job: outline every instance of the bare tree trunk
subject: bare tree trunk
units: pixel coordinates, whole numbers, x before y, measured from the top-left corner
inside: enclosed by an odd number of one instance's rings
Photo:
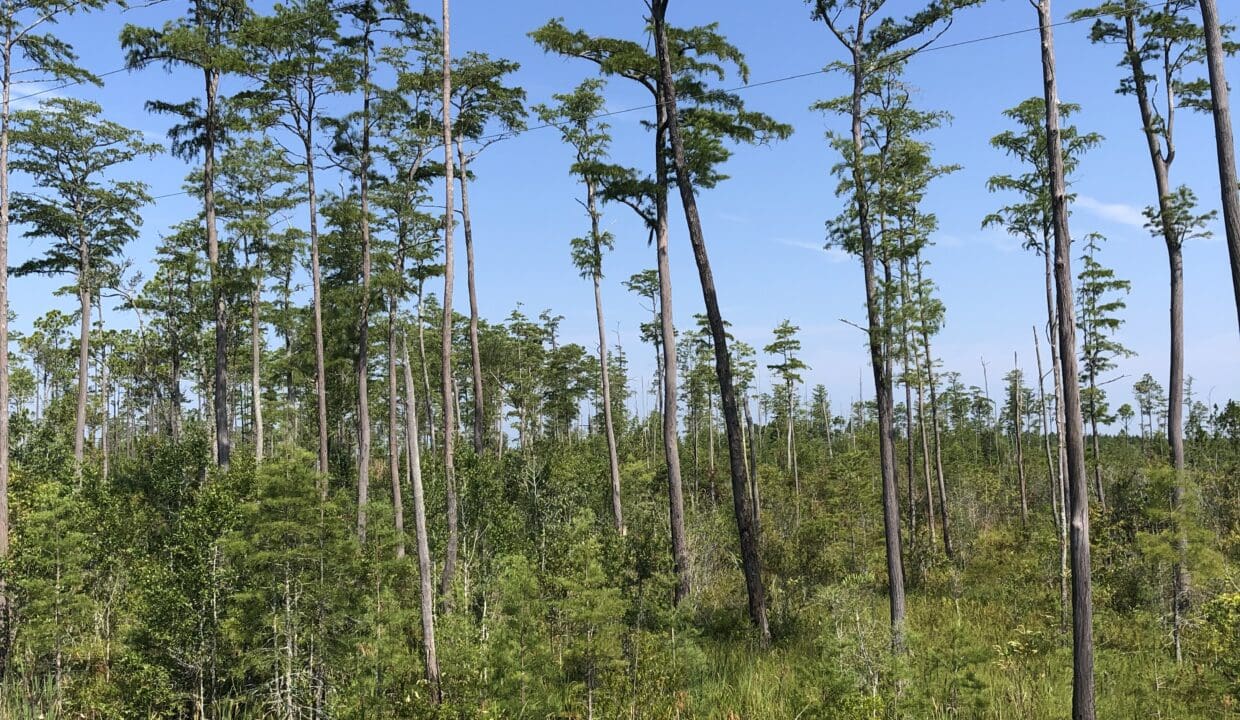
[[[1056,291],[1060,360],[1064,385],[1064,412],[1066,424],[1059,429],[1065,434],[1068,461],[1068,480],[1071,491],[1071,540],[1074,662],[1073,671],[1073,720],[1095,720],[1094,695],[1090,545],[1089,541],[1088,484],[1085,468],[1079,382],[1075,348],[1076,332],[1073,301],[1070,237],[1059,118],[1050,0],[1039,0],[1037,8],[1039,17],[1051,193],[1054,222]]]
[[[1014,389],[1013,408],[1013,425],[1015,441],[1016,461],[1019,483],[1021,510],[1021,518],[1022,526],[1028,524],[1028,504],[1027,487],[1023,451],[1023,437],[1022,414],[1023,410],[1022,389],[1018,381]],[[1019,364],[1018,357],[1014,354],[1015,369],[1019,372]]]
[[[9,402],[10,396],[8,351],[9,343],[8,320],[8,233],[10,220],[9,167],[10,104],[12,81],[12,25],[6,23],[5,38],[5,52],[0,80],[0,563],[6,563],[9,556],[9,420]],[[7,670],[12,633],[10,604],[6,576],[0,574],[0,674]]]
[[[1092,469],[1095,491],[1101,511],[1106,511],[1107,504],[1103,483],[1097,422],[1097,396],[1096,375],[1091,371],[1088,378],[1090,390],[1089,404],[1090,424],[1091,431]]]
[[[416,321],[418,325],[418,347],[424,394],[424,402],[427,415],[425,421],[429,443],[433,447],[435,443],[435,429],[431,387],[425,342],[425,323],[423,317],[423,308],[424,286],[420,280],[418,292],[418,301],[416,311]]]
[[[677,584],[673,601],[678,604],[690,592],[689,575],[689,558],[684,521],[683,492],[679,452],[677,410],[677,370],[670,270],[668,254],[668,205],[666,188],[661,185],[656,192],[656,248],[659,285],[660,344],[662,352],[662,399],[661,404],[663,445],[668,472],[669,506],[669,522]],[[666,164],[666,150],[669,116],[661,101],[657,106],[655,157],[656,175],[660,183],[668,174]]]
[[[747,477],[750,491],[753,520],[753,536],[756,542],[760,543],[761,533],[761,508],[758,475],[757,455],[754,424],[750,413],[748,400],[746,396],[742,402],[743,418],[747,429],[748,439],[748,468]]]
[[[653,0],[651,7],[655,33],[656,51],[660,67],[660,98],[667,125],[679,191],[697,266],[711,332],[728,444],[733,498],[751,619],[757,627],[763,643],[769,642],[770,637],[758,544],[753,528],[753,513],[746,490],[744,447],[727,343],[727,332],[721,315],[693,188],[686,164],[685,149],[680,130],[665,19],[668,0]],[[673,415],[675,395],[668,397],[668,415]],[[666,264],[666,252],[660,254],[661,264]],[[674,341],[665,334],[665,342],[670,344]]]
[[[97,294],[96,298],[101,338],[100,343],[99,361],[101,410],[102,411],[100,441],[101,461],[101,481],[106,483],[109,477],[110,443],[109,436],[110,414],[110,395],[109,372],[106,337],[102,334],[104,329],[102,299]]]
[[[251,345],[250,349],[252,410],[254,427],[256,466],[261,466],[265,454],[264,439],[264,426],[262,402],[261,365],[263,334],[260,311],[262,282],[261,277],[261,262],[256,255],[254,267],[255,275],[250,295],[251,315]]]
[[[227,366],[228,318],[221,265],[214,192],[215,174],[215,147],[217,124],[217,99],[220,77],[218,70],[206,69],[204,73],[206,96],[206,119],[202,136],[204,144],[203,193],[207,246],[214,311],[214,374],[213,385],[216,459],[220,469],[227,470],[230,460],[230,419],[228,403],[228,385]]]
[[[467,269],[467,284],[470,307],[469,336],[470,340],[474,416],[472,425],[473,431],[473,448],[476,455],[481,455],[484,447],[484,419],[485,415],[484,390],[480,357],[478,328],[479,318],[478,305],[475,284],[475,271],[474,250],[468,191],[468,158],[459,139],[457,139],[457,150],[460,163],[459,170],[459,180],[461,188],[461,204],[462,224],[466,251]]]
[[[445,161],[444,270],[443,313],[441,329],[441,366],[442,406],[444,434],[442,445],[444,464],[448,537],[439,591],[442,596],[447,596],[455,573],[459,543],[458,517],[458,504],[454,460],[454,450],[456,431],[455,394],[451,363],[453,327],[452,296],[454,279],[454,256],[453,231],[455,222],[453,197],[454,185],[454,171],[451,108],[450,0],[442,0],[442,126]]]
[[[591,275],[593,286],[599,343],[599,357],[604,429],[608,450],[611,503],[615,529],[622,535],[627,533],[623,518],[618,452],[613,420],[607,346],[601,288],[602,271],[597,265]],[[594,180],[587,179],[587,211],[590,216],[594,256],[601,265],[602,249],[600,245],[601,232]]]
[[[1167,95],[1166,118],[1158,118],[1155,114],[1148,87],[1149,77],[1143,69],[1143,57],[1136,50],[1136,20],[1131,14],[1124,18],[1128,60],[1134,77],[1133,92],[1137,99],[1155,179],[1159,200],[1159,220],[1168,254],[1170,277],[1170,350],[1167,425],[1170,458],[1176,477],[1172,494],[1172,509],[1180,511],[1184,492],[1183,485],[1184,457],[1183,434],[1184,345],[1183,330],[1183,277],[1182,244],[1173,223],[1169,171],[1175,152],[1170,128],[1174,117],[1174,95]],[[1185,565],[1187,542],[1182,527],[1177,529],[1177,549],[1180,556],[1173,569],[1173,633],[1177,663],[1182,661],[1182,630],[1183,616],[1189,591],[1189,578]],[[1159,133],[1163,134],[1166,144],[1165,154],[1158,138]]]
[[[1053,516],[1059,542],[1060,558],[1059,584],[1060,588],[1061,632],[1066,628],[1069,599],[1068,595],[1067,548],[1067,533],[1061,513],[1060,505],[1062,484],[1056,473],[1056,463],[1053,458],[1049,433],[1050,419],[1043,379],[1043,373],[1040,352],[1040,344],[1036,327],[1033,330],[1038,377],[1038,384],[1043,426],[1042,433],[1048,473],[1048,480]]]
[[[315,178],[313,139],[308,130],[304,142],[306,164],[305,171],[306,175],[309,221],[310,259],[312,282],[313,326],[315,365],[316,416],[317,422],[319,489],[321,498],[326,499],[328,486],[327,477],[329,470],[328,445],[328,424],[326,398],[326,379],[324,340],[322,316],[322,287]]]
[[[917,519],[917,507],[914,488],[915,482],[915,454],[913,434],[914,423],[910,369],[911,350],[909,341],[912,330],[909,326],[907,312],[902,312],[901,328],[903,385],[905,390],[905,411],[907,456],[906,460],[909,530],[909,545],[916,543]],[[910,304],[908,284],[908,262],[902,245],[900,267],[900,303],[906,307]]]
[[[369,203],[370,135],[370,68],[369,41],[370,25],[368,20],[363,40],[362,93],[362,118],[361,159],[359,173],[359,182],[361,213],[360,229],[362,246],[362,278],[361,299],[358,318],[358,349],[355,365],[358,404],[357,413],[358,460],[357,471],[357,536],[360,544],[364,544],[367,536],[367,511],[369,500],[369,475],[371,451],[371,436],[368,383],[369,377],[369,333],[371,278],[371,255]]]
[[[1228,87],[1225,75],[1224,49],[1216,0],[1200,0],[1201,11],[1207,52],[1206,56],[1211,88],[1211,96],[1220,179],[1221,199],[1237,315],[1240,322],[1240,193],[1237,186],[1237,172]]]
[[[407,461],[413,500],[420,589],[420,609],[426,679],[431,688],[431,698],[437,705],[442,699],[439,668],[436,651],[434,620],[434,596],[431,559],[429,549],[418,435],[417,407],[407,345],[402,335],[402,349],[404,369]]]
[[[930,450],[927,428],[922,374],[919,352],[915,358],[918,367],[917,372],[917,393],[918,421],[920,433],[923,474],[926,495],[925,496],[926,520],[930,538],[930,546],[933,547],[937,542],[936,520],[934,505],[934,495],[931,477]]]
[[[955,551],[950,529],[949,502],[942,457],[942,446],[941,427],[938,414],[937,382],[935,374],[927,320],[925,313],[924,303],[919,303],[919,311],[921,315],[921,336],[929,395],[934,446],[935,471],[938,489],[939,513],[945,555],[949,558],[955,558]],[[917,281],[920,288],[923,278],[920,260],[917,265]]]
[[[388,436],[388,462],[392,496],[394,529],[396,538],[396,559],[405,558],[405,535],[400,473],[401,460],[399,439],[402,432],[398,417],[399,378],[397,374],[396,347],[396,328],[397,300],[395,290],[389,294],[387,334]],[[398,262],[399,268],[398,273],[403,277],[403,256]],[[413,373],[409,369],[410,379]]]
[[[1176,478],[1172,495],[1172,506],[1177,515],[1177,562],[1174,568],[1173,603],[1175,656],[1178,664],[1183,662],[1182,642],[1184,617],[1188,608],[1191,579],[1186,565],[1187,539],[1183,518],[1178,515],[1183,512],[1185,457],[1184,451],[1182,414],[1184,385],[1183,378],[1183,267],[1181,250],[1178,245],[1173,246],[1168,244],[1171,275],[1171,371],[1171,384],[1169,390],[1168,433],[1172,463]]]
[[[79,252],[78,289],[80,312],[80,327],[78,357],[78,373],[74,439],[74,449],[75,471],[77,482],[81,484],[83,473],[86,416],[89,385],[89,354],[91,310],[92,303],[90,286],[92,269],[90,263],[89,245],[85,232],[80,232],[79,237]],[[8,352],[7,348],[0,348],[0,352]],[[5,407],[2,412],[7,413],[9,408]]]

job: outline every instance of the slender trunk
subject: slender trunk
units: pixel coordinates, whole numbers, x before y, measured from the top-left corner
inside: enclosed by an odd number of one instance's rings
[[[480,357],[478,328],[479,320],[478,304],[475,283],[475,269],[474,250],[468,191],[468,158],[459,139],[457,139],[457,148],[460,165],[459,173],[462,226],[466,251],[467,271],[467,285],[470,308],[469,333],[471,356],[473,403],[473,448],[476,455],[481,455],[484,447],[485,398]]]
[[[101,481],[106,484],[109,477],[110,445],[109,436],[110,414],[110,396],[109,371],[106,340],[103,334],[104,326],[102,300],[96,297],[101,339],[100,344],[99,360],[101,411],[102,415],[101,420],[100,445],[101,457]]]
[[[661,100],[656,109],[655,155],[656,177],[661,181],[656,193],[656,248],[659,289],[660,346],[662,353],[662,394],[661,405],[663,445],[668,473],[669,507],[669,519],[673,558],[677,580],[673,601],[678,604],[689,592],[689,558],[684,521],[684,508],[678,437],[677,398],[677,370],[670,270],[668,251],[668,204],[666,187],[661,183],[668,175],[665,152],[667,141],[669,114]]]
[[[361,211],[360,230],[362,246],[362,277],[361,298],[358,319],[358,349],[355,364],[357,395],[357,436],[358,440],[357,487],[357,536],[360,544],[364,544],[367,536],[367,513],[369,498],[369,472],[371,452],[371,433],[369,409],[369,336],[371,273],[371,256],[369,204],[370,130],[370,70],[369,39],[370,29],[369,22],[363,35],[361,161],[358,175]]]
[[[1014,386],[1013,409],[1013,424],[1016,455],[1015,459],[1019,483],[1021,510],[1021,518],[1022,526],[1027,525],[1028,521],[1028,505],[1027,486],[1024,463],[1023,448],[1023,438],[1022,415],[1023,410],[1022,391],[1019,381]],[[1019,371],[1018,359],[1014,353],[1015,367]]]
[[[407,460],[413,503],[420,589],[420,606],[425,672],[427,681],[431,688],[431,698],[437,705],[442,699],[439,668],[436,651],[434,620],[434,594],[432,574],[433,570],[430,556],[418,435],[417,406],[407,344],[402,335],[402,349],[404,370]]]
[[[1171,276],[1171,320],[1172,336],[1171,359],[1171,385],[1169,389],[1168,434],[1171,453],[1171,459],[1176,478],[1172,495],[1172,507],[1176,515],[1176,528],[1177,561],[1174,568],[1173,603],[1175,655],[1177,663],[1183,663],[1182,639],[1184,619],[1188,608],[1191,589],[1191,579],[1186,565],[1187,541],[1183,513],[1185,463],[1182,414],[1183,400],[1183,271],[1181,251],[1179,245],[1169,248]]]
[[[851,68],[853,84],[851,91],[851,133],[853,156],[859,160],[853,164],[854,200],[860,238],[866,302],[868,344],[876,397],[880,468],[892,638],[892,646],[898,653],[903,651],[906,607],[904,585],[900,517],[893,435],[893,413],[891,387],[883,341],[884,330],[875,270],[875,241],[872,233],[867,180],[860,159],[864,153],[862,118],[862,98],[867,70],[863,46],[865,23],[859,20],[855,29],[855,38],[851,45]]]
[[[1237,170],[1229,98],[1229,90],[1225,75],[1225,54],[1216,0],[1200,0],[1201,11],[1207,52],[1206,56],[1211,88],[1211,95],[1220,180],[1221,199],[1237,315],[1240,322],[1240,193],[1237,186]]]
[[[305,164],[309,218],[310,266],[312,281],[312,306],[315,367],[316,416],[317,422],[319,489],[321,498],[325,499],[327,495],[327,474],[329,470],[328,445],[328,424],[326,398],[326,381],[324,338],[322,315],[322,286],[315,178],[313,138],[311,134],[312,126],[308,123],[304,139]]]
[[[178,442],[180,438],[182,405],[183,401],[181,388],[182,366],[182,355],[180,343],[179,321],[170,313],[166,319],[170,330],[169,344],[170,364],[170,400],[171,404],[170,429],[173,440]],[[169,307],[172,307],[175,292],[171,282],[169,282]]]
[[[78,288],[80,311],[80,326],[78,356],[78,374],[74,437],[73,441],[74,447],[75,472],[78,483],[82,481],[83,469],[87,403],[89,387],[89,352],[92,297],[90,286],[92,269],[90,263],[89,244],[84,230],[79,232],[79,251]],[[7,348],[0,348],[0,351],[7,352]],[[4,407],[3,412],[8,413],[8,408]],[[79,203],[79,218],[81,213],[81,208]]]
[[[1090,370],[1088,379],[1090,388],[1089,409],[1092,461],[1092,471],[1095,493],[1098,499],[1100,509],[1105,512],[1107,505],[1102,476],[1097,418],[1098,413],[1097,404],[1097,396],[1096,374]]]
[[[1059,547],[1060,570],[1059,575],[1060,603],[1060,620],[1061,632],[1066,629],[1068,604],[1069,606],[1067,562],[1068,555],[1066,530],[1061,514],[1062,484],[1056,474],[1056,463],[1053,458],[1049,432],[1050,420],[1043,380],[1044,376],[1041,362],[1040,345],[1036,327],[1033,330],[1038,376],[1038,384],[1043,426],[1042,432],[1048,475],[1048,482],[1053,515]]]
[[[1056,517],[1060,554],[1060,589],[1061,615],[1060,619],[1061,629],[1066,629],[1070,604],[1069,514],[1070,504],[1068,485],[1067,453],[1065,436],[1064,389],[1059,345],[1058,324],[1055,301],[1053,259],[1053,221],[1043,236],[1043,254],[1045,262],[1045,284],[1048,322],[1047,329],[1054,386],[1057,472],[1053,474],[1052,498],[1058,498]]]
[[[433,409],[432,394],[425,342],[425,325],[423,317],[423,283],[419,281],[418,300],[416,311],[416,321],[418,325],[418,347],[424,394],[424,402],[427,415],[425,421],[429,443],[433,447],[435,443],[435,429]]]
[[[613,420],[607,346],[601,288],[601,260],[602,256],[600,218],[597,206],[596,190],[594,180],[587,180],[587,210],[590,217],[594,256],[598,264],[591,275],[593,286],[599,344],[599,357],[604,429],[608,450],[611,504],[615,529],[622,535],[627,534],[623,518],[618,452]]]
[[[1148,87],[1149,77],[1143,69],[1144,58],[1136,50],[1136,20],[1130,15],[1125,18],[1125,39],[1128,51],[1127,58],[1134,78],[1133,91],[1137,99],[1159,199],[1159,220],[1168,255],[1170,280],[1170,344],[1167,431],[1170,459],[1176,476],[1171,500],[1174,511],[1180,511],[1184,492],[1183,399],[1184,370],[1182,241],[1174,225],[1169,170],[1175,156],[1172,132],[1175,108],[1173,95],[1167,95],[1166,117],[1160,119],[1154,110]],[[1189,578],[1185,565],[1187,542],[1181,526],[1177,530],[1177,551],[1179,555],[1173,569],[1173,636],[1177,663],[1182,662],[1182,625],[1189,589]],[[1170,74],[1166,64],[1171,60],[1164,58],[1164,75]],[[1235,178],[1223,184],[1235,189]],[[1166,144],[1165,154],[1159,139],[1160,133]]]
[[[743,417],[748,433],[748,470],[747,477],[750,491],[753,522],[753,536],[756,542],[760,544],[761,534],[761,508],[758,476],[757,453],[755,441],[755,428],[749,408],[748,398],[744,397],[742,403]]]
[[[227,470],[230,460],[230,419],[228,403],[228,378],[227,374],[228,344],[228,319],[224,285],[223,271],[221,267],[214,192],[215,148],[218,117],[217,98],[220,79],[219,71],[207,68],[204,72],[206,96],[206,114],[203,134],[204,152],[203,179],[203,195],[210,276],[214,313],[214,360],[213,399],[217,464],[223,470]]]
[[[1039,0],[1038,7],[1044,87],[1051,196],[1054,222],[1056,298],[1061,367],[1064,386],[1064,415],[1067,423],[1059,429],[1065,434],[1071,505],[1071,541],[1074,663],[1073,670],[1073,720],[1095,720],[1094,695],[1090,547],[1089,542],[1088,483],[1085,469],[1079,383],[1075,348],[1076,332],[1072,284],[1070,236],[1059,119],[1050,0]]]
[[[9,172],[8,168],[13,45],[12,41],[13,25],[5,23],[3,66],[0,70],[4,75],[0,78],[0,563],[7,563],[9,555],[9,399],[10,395],[8,350],[9,344],[8,319],[8,234],[10,218]],[[6,574],[0,575],[0,675],[7,670],[12,633],[10,608]]]
[[[929,533],[931,548],[937,543],[937,537],[933,487],[931,478],[930,449],[926,419],[927,414],[924,401],[923,379],[919,352],[913,357],[918,367],[917,372],[917,395],[918,421],[920,432],[923,477],[925,486],[925,498],[926,522]]]
[[[387,339],[388,459],[389,477],[391,485],[394,529],[396,538],[396,559],[403,559],[405,555],[405,538],[402,490],[400,479],[400,442],[401,428],[398,417],[398,398],[399,378],[397,374],[396,347],[396,336],[397,297],[394,291],[389,294],[388,310]],[[398,274],[403,276],[403,257],[398,262],[399,267]]]
[[[652,11],[655,29],[656,52],[660,67],[660,98],[666,119],[679,191],[697,266],[713,342],[715,361],[728,444],[733,498],[751,619],[757,627],[763,643],[769,642],[770,637],[758,544],[753,527],[753,513],[746,491],[745,462],[740,421],[727,342],[727,332],[721,314],[692,184],[686,165],[685,148],[678,121],[676,96],[665,22],[667,0],[653,0]],[[669,406],[675,401],[671,395]],[[665,336],[665,343],[672,340]]]
[[[261,261],[256,257],[253,268],[254,274],[250,300],[251,312],[251,345],[250,349],[252,410],[254,427],[256,465],[261,465],[264,457],[264,425],[262,405],[261,364],[261,357],[263,341],[263,331],[260,314],[262,281],[261,270]]]
[[[949,502],[942,456],[942,436],[938,410],[937,382],[934,370],[933,355],[931,349],[928,320],[925,314],[925,303],[919,303],[922,345],[929,395],[934,452],[935,469],[938,491],[939,511],[945,555],[949,558],[955,558],[955,551],[950,527]],[[917,266],[917,277],[918,287],[922,287],[922,267],[919,259]]]
[[[445,482],[447,525],[448,534],[445,557],[439,588],[440,595],[447,596],[455,573],[459,542],[458,519],[458,503],[454,459],[454,451],[456,431],[455,394],[452,372],[452,348],[453,324],[452,297],[454,278],[454,256],[453,233],[455,221],[453,195],[455,182],[451,114],[450,0],[442,0],[442,129],[445,160],[444,269],[443,311],[441,329],[441,381],[444,436],[442,442]]]
[[[901,312],[901,332],[902,354],[901,359],[905,399],[907,495],[909,523],[909,539],[910,545],[916,542],[917,520],[917,507],[914,490],[915,480],[915,454],[913,434],[914,423],[910,369],[911,349],[909,340],[912,331],[909,325],[907,312]],[[900,279],[900,303],[906,308],[910,303],[908,283],[908,261],[905,249],[901,242]]]

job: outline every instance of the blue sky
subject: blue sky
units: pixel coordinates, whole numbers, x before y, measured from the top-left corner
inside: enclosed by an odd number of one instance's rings
[[[864,395],[872,396],[862,332],[840,321],[863,321],[862,274],[857,260],[823,249],[824,221],[841,210],[828,169],[836,160],[823,139],[827,129],[845,129],[842,120],[811,112],[811,103],[846,92],[843,76],[822,74],[743,90],[748,104],[796,127],[791,139],[769,147],[740,147],[725,170],[732,178],[699,199],[723,311],[737,336],[760,349],[785,317],[801,327],[807,384],[826,383],[838,413],[858,394],[858,374],[865,374]],[[992,397],[1017,353],[1029,376],[1033,375],[1032,325],[1045,322],[1042,260],[999,231],[979,229],[982,217],[1007,201],[985,191],[986,178],[1018,168],[989,145],[989,138],[1007,127],[1000,112],[1042,91],[1037,32],[933,50],[912,61],[908,76],[921,108],[950,110],[955,120],[931,135],[937,162],[960,164],[962,170],[935,183],[925,205],[941,219],[929,269],[947,309],[946,326],[935,341],[935,353],[968,384],[982,385],[982,361],[988,364]],[[1061,99],[1084,106],[1074,123],[1107,139],[1084,159],[1076,176],[1073,235],[1098,232],[1108,237],[1100,260],[1133,284],[1119,339],[1137,353],[1115,373],[1129,376],[1110,387],[1115,401],[1126,400],[1132,381],[1149,371],[1166,386],[1168,323],[1167,261],[1164,246],[1142,227],[1141,208],[1155,201],[1152,174],[1133,99],[1115,94],[1117,49],[1090,45],[1086,22],[1056,28]],[[567,241],[589,226],[576,200],[582,192],[566,173],[571,157],[554,130],[535,130],[490,147],[472,166],[478,180],[471,186],[481,311],[487,319],[502,320],[519,301],[531,316],[546,307],[563,316],[564,340],[596,347],[591,289],[571,266]],[[553,16],[593,33],[641,39],[645,9],[642,1],[584,2],[458,0],[453,7],[453,53],[477,50],[521,62],[515,81],[526,89],[531,102],[544,102],[594,73],[592,64],[543,54],[525,35]],[[817,70],[842,56],[835,40],[799,0],[754,3],[675,0],[668,21],[681,26],[719,22],[720,31],[746,53],[754,83]],[[1191,242],[1185,249],[1186,367],[1202,400],[1240,397],[1240,349],[1221,225],[1215,223],[1216,238]],[[637,327],[648,315],[620,282],[655,262],[645,231],[626,207],[607,207],[604,224],[616,237],[616,250],[606,258],[604,298],[611,337],[618,333],[638,377],[649,383],[652,352],[638,342]],[[169,121],[142,109],[150,96],[182,101],[201,84],[191,72],[152,69],[109,76],[103,88],[75,87],[56,92],[97,100],[110,118],[162,141]],[[124,65],[117,37],[124,23],[156,25],[184,8],[174,2],[67,19],[60,28],[92,70],[102,73]],[[1210,116],[1178,114],[1178,153],[1171,178],[1194,188],[1204,208],[1218,207],[1218,182]],[[939,46],[1037,26],[1028,0],[993,0],[960,15]],[[671,263],[678,325],[688,327],[692,313],[702,312],[701,294],[679,207],[673,206]],[[162,232],[194,212],[191,199],[172,196],[148,210],[142,238],[126,252],[145,267]],[[11,295],[19,330],[50,307],[69,308],[70,299],[51,296],[57,280],[15,278]],[[639,124],[648,110],[612,116],[613,158],[645,168],[650,140]],[[159,194],[179,191],[187,166],[167,156],[126,169]],[[615,79],[605,90],[612,111],[648,104],[640,89]],[[10,263],[17,265],[38,249],[14,232]],[[1090,3],[1058,1],[1056,19]],[[1224,22],[1240,22],[1235,5],[1221,2]],[[416,9],[436,16],[439,4],[413,3]],[[914,2],[891,0],[893,10],[913,9]],[[1240,62],[1227,66],[1234,85],[1240,77]]]

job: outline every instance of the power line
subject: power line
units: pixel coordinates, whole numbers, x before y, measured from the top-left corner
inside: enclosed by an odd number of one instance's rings
[[[925,53],[952,49],[1040,31],[1040,27],[1034,26],[928,47],[919,52]],[[830,68],[822,68],[726,88],[723,92],[738,92],[826,74],[830,72]],[[511,139],[530,132],[558,127],[552,122],[519,129],[495,133],[463,141],[476,144]],[[654,102],[595,114],[588,119],[594,120],[656,108],[662,103]],[[12,103],[81,84],[85,80],[75,80],[13,98]],[[1052,28],[1074,24],[1090,18],[1084,16],[1051,23]],[[111,76],[132,69],[128,67],[121,67],[95,76],[99,78]],[[1138,11],[1148,9],[1159,3],[1148,2],[1133,8]],[[186,194],[188,190],[157,197],[153,199]],[[344,5],[327,8],[336,11]]]
[[[918,52],[923,53],[950,49],[1041,31],[1038,25],[925,48]],[[832,71],[829,67],[818,69],[741,85],[725,89],[724,92],[737,92],[826,74]],[[528,132],[557,127],[553,122],[516,130],[496,133],[466,141],[480,143],[513,138]],[[662,101],[599,113],[591,116],[590,120],[658,108]],[[1092,18],[1085,16],[1075,18],[1070,18],[1050,24],[1051,28],[1074,24]],[[1132,9],[1138,11],[1152,8],[1158,2],[1147,2]]]

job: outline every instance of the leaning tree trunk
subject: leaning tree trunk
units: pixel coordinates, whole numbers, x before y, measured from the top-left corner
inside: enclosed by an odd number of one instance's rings
[[[473,399],[473,449],[476,455],[481,455],[484,447],[484,428],[485,416],[484,393],[479,344],[479,314],[475,283],[475,271],[474,250],[471,218],[469,209],[467,156],[458,138],[457,145],[459,161],[459,180],[461,188],[461,203],[462,225],[466,251],[467,271],[467,286],[470,308],[469,332]]]
[[[459,545],[458,502],[454,461],[454,449],[456,432],[455,393],[451,363],[453,327],[452,296],[454,278],[454,247],[453,243],[454,215],[454,171],[451,111],[450,25],[449,20],[450,0],[442,0],[442,126],[445,169],[444,259],[444,286],[442,302],[441,345],[441,386],[444,435],[442,443],[448,534],[439,591],[445,598],[450,590],[455,572]]]
[[[80,323],[77,390],[74,437],[74,449],[75,471],[77,482],[81,482],[83,474],[85,432],[89,376],[89,339],[91,315],[90,262],[89,244],[85,232],[79,232],[79,243],[78,291],[80,310]],[[8,406],[0,408],[0,412],[8,413]],[[7,348],[0,348],[0,352],[7,352]]]
[[[417,411],[413,377],[410,365],[407,343],[402,335],[402,349],[404,370],[407,462],[413,501],[420,590],[420,609],[426,680],[431,689],[431,700],[437,704],[442,700],[439,668],[436,651],[434,620],[434,592],[432,575],[433,571],[429,549],[418,435]]]
[[[602,270],[601,265],[602,249],[600,245],[601,232],[594,180],[587,180],[587,211],[590,216],[594,256],[598,264],[591,273],[594,295],[599,342],[599,357],[604,429],[608,452],[612,512],[615,529],[622,535],[626,534],[622,508],[621,487],[617,445],[614,428],[605,325],[601,289]]]
[[[1095,720],[1094,695],[1091,580],[1088,481],[1085,468],[1083,434],[1079,381],[1076,357],[1076,330],[1073,300],[1069,224],[1059,117],[1050,0],[1039,0],[1038,7],[1044,87],[1051,196],[1054,222],[1056,294],[1060,357],[1064,387],[1064,413],[1066,421],[1061,431],[1065,434],[1070,492],[1073,620],[1073,720]]]
[[[727,332],[721,315],[693,188],[687,167],[684,144],[680,131],[665,21],[665,14],[668,0],[653,0],[652,7],[656,47],[660,68],[660,98],[671,144],[677,182],[700,279],[712,337],[728,444],[735,517],[738,530],[751,619],[757,627],[763,642],[769,642],[770,634],[766,611],[765,592],[762,583],[760,557],[746,485],[744,446],[727,342]],[[673,416],[675,398],[674,394],[668,398],[667,416]],[[666,264],[666,253],[660,253],[661,264]],[[673,344],[672,339],[665,334],[665,343]]]
[[[1211,95],[1220,180],[1221,199],[1237,315],[1240,322],[1240,191],[1237,186],[1237,173],[1235,151],[1229,100],[1229,90],[1225,76],[1224,49],[1216,0],[1200,0],[1201,11],[1207,52],[1206,56],[1211,88]]]

